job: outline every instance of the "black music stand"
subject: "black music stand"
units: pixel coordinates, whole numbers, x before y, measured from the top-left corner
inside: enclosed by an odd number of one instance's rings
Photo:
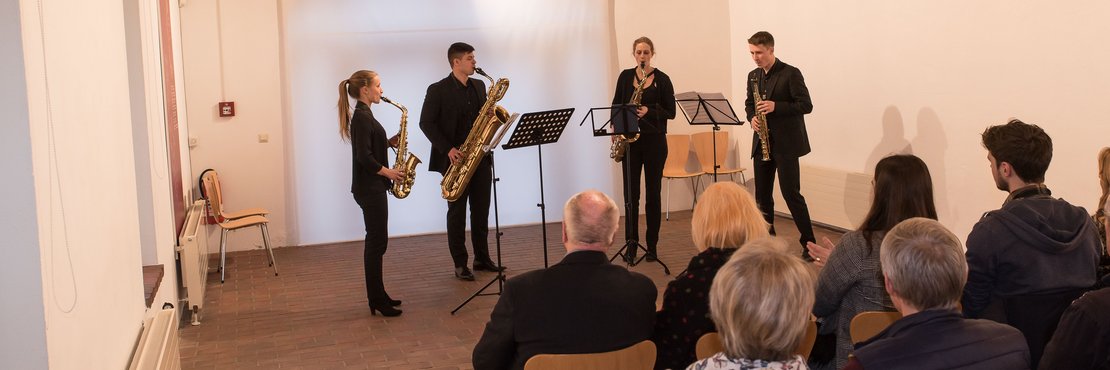
[[[500,231],[499,224],[499,211],[497,189],[497,184],[500,180],[496,174],[496,165],[493,160],[493,155],[492,150],[500,141],[504,135],[514,122],[518,118],[519,114],[512,114],[506,123],[496,132],[489,145],[481,149],[490,156],[491,162],[491,170],[494,213],[495,219],[495,237],[497,260],[497,264],[495,268],[498,274],[489,282],[479,289],[454,309],[450,312],[453,315],[472,300],[478,296],[491,295],[500,295],[503,290],[503,284],[505,280],[501,254],[501,238],[504,234]],[[491,293],[482,293],[495,282],[499,283],[497,292]]]
[[[608,107],[592,108],[583,119],[580,126],[590,119],[593,136],[633,135],[639,133],[658,132],[658,129],[645,125],[646,130],[641,130],[640,121],[636,114],[637,105],[625,104],[618,104]],[[622,182],[624,190],[624,197],[626,220],[624,229],[635,231],[633,238],[626,238],[625,244],[610,258],[610,262],[614,261],[617,257],[621,257],[628,266],[635,266],[649,255],[650,251],[638,242],[638,214],[632,214],[632,204],[629,196],[632,192],[630,180],[631,176],[631,167],[628,160],[622,160]],[[609,118],[599,126],[594,118],[594,111],[609,111]],[[668,266],[657,256],[653,255],[655,262],[662,266],[666,275],[670,275]],[[627,252],[630,249],[644,251],[638,260]]]
[[[575,110],[575,108],[526,113],[522,115],[516,129],[506,144],[501,147],[505,150],[533,146],[537,148],[539,168],[539,178],[541,201],[537,206],[541,211],[541,226],[543,242],[544,268],[548,268],[548,246],[546,228],[546,208],[544,194],[542,156],[542,145],[557,142]]]
[[[713,161],[713,174],[714,182],[717,182],[717,170],[721,167],[718,163],[717,152],[716,133],[721,130],[720,125],[741,125],[745,123],[739,119],[728,100],[720,93],[701,93],[692,91],[684,93],[676,94],[676,100],[690,125],[712,125]]]

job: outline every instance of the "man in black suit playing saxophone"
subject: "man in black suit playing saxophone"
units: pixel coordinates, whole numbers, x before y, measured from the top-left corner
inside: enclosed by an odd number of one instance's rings
[[[748,74],[745,107],[747,117],[756,131],[753,135],[752,154],[756,185],[755,194],[760,210],[774,233],[774,209],[773,188],[776,171],[778,172],[781,191],[800,234],[802,257],[808,261],[812,261],[805,246],[815,239],[807,205],[800,191],[799,158],[809,153],[810,148],[803,115],[810,113],[813,107],[809,93],[800,70],[777,59],[774,53],[774,37],[766,31],[760,31],[748,39],[750,53],[757,67]],[[769,160],[762,160],[762,143],[758,130],[764,123],[768,129]],[[757,106],[754,96],[753,84],[758,87],[762,100]],[[759,121],[761,115],[766,117],[766,122]]]

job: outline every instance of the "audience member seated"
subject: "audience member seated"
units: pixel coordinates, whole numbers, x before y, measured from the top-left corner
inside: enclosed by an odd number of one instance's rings
[[[1062,316],[1052,339],[1047,345],[1039,367],[1041,369],[1110,369],[1110,288],[1104,288],[1099,290],[1088,292],[1072,303]]]
[[[807,369],[805,360],[795,353],[809,325],[811,308],[814,301],[814,276],[807,264],[797,257],[788,253],[786,241],[769,238],[754,239],[742,246],[718,272],[710,290],[710,315],[718,330],[724,351],[691,364],[687,369],[703,370],[718,369]]]
[[[624,348],[649,339],[653,325],[657,293],[655,285],[648,277],[609,263],[606,251],[612,243],[618,228],[619,213],[616,204],[606,195],[597,191],[586,191],[572,196],[564,206],[563,240],[567,253],[562,261],[546,269],[531,271],[509,279],[473,352],[472,360],[475,370],[496,369],[521,369],[529,358],[538,354],[561,354],[606,352]]]
[[[835,333],[836,337],[835,359],[829,364],[810,363],[815,368],[839,369],[845,365],[852,348],[852,344],[867,338],[851,338],[849,334],[850,322],[859,313],[865,311],[894,311],[894,307],[884,288],[879,262],[879,247],[886,232],[901,221],[915,217],[937,218],[933,195],[931,176],[925,163],[918,157],[911,155],[893,155],[882,159],[875,165],[871,208],[858,229],[844,234],[835,247],[824,237],[821,244],[809,243],[810,255],[815,257],[815,264],[822,266],[817,283],[816,301],[813,311],[814,315],[823,319],[820,332],[824,334]]]
[[[959,239],[937,221],[924,218],[913,218],[899,224],[888,232],[879,251],[886,289],[896,307],[903,317],[872,338],[857,345],[853,355],[844,369],[1030,369],[1029,351],[1021,333],[1015,328],[988,320],[964,319],[956,308],[967,278],[968,268]]]
[[[1032,365],[1036,367],[1042,352],[1063,312],[1073,300],[1094,285],[1101,246],[1092,220],[1084,209],[1052,196],[1044,181],[1052,155],[1052,140],[1040,127],[1013,118],[1006,124],[987,128],[982,135],[983,146],[987,149],[991,172],[997,188],[1010,193],[1001,208],[984,214],[968,235],[966,256],[970,274],[962,298],[964,313],[970,318],[985,318],[1008,324],[1022,331],[1030,349]]]
[[[693,210],[691,232],[694,243],[699,253],[692,258],[685,272],[669,283],[664,293],[662,309],[657,313],[655,328],[652,339],[657,345],[656,369],[683,369],[696,360],[695,349],[698,339],[704,334],[716,331],[709,316],[708,301],[710,286],[720,267],[726,262],[736,249],[749,240],[768,236],[768,227],[756,205],[753,197],[739,185],[733,182],[718,182],[708,187]]]

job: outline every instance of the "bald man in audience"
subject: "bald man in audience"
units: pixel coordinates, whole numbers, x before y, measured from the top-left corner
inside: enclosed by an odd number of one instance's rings
[[[572,196],[564,206],[563,240],[567,254],[561,262],[546,269],[531,271],[508,280],[482,336],[474,349],[472,360],[475,370],[500,369],[522,369],[529,358],[538,354],[562,354],[606,352],[628,347],[649,338],[654,324],[657,289],[648,277],[609,263],[606,253],[616,234],[619,220],[618,208],[612,199],[601,192],[590,190]]]
[[[1022,333],[1013,327],[988,320],[964,319],[957,308],[967,278],[968,268],[959,239],[937,221],[925,218],[912,218],[898,224],[887,233],[880,247],[880,261],[885,287],[894,305],[903,316],[877,335],[856,345],[856,350],[843,369],[848,370],[865,369],[1030,369],[1030,353]]]

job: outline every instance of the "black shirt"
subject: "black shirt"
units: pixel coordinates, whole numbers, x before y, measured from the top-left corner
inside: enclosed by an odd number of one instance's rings
[[[641,125],[641,134],[666,134],[667,120],[675,118],[677,112],[675,104],[674,89],[669,76],[657,68],[652,71],[654,78],[652,84],[645,87],[640,104],[649,107],[648,113],[640,121],[646,125]],[[622,71],[618,78],[613,100],[614,105],[628,103],[638,81],[636,68],[631,68]]]
[[[429,159],[429,169],[433,171],[444,172],[450,163],[447,156],[451,149],[456,148],[463,144],[486,98],[484,82],[471,78],[465,86],[450,73],[446,78],[432,84],[428,87],[421,113],[419,126],[432,145],[432,150]]]
[[[392,186],[391,181],[377,173],[383,166],[388,166],[387,153],[388,141],[384,127],[374,117],[369,106],[360,101],[356,106],[350,125],[352,150],[352,192],[356,195],[374,194],[384,192]]]

